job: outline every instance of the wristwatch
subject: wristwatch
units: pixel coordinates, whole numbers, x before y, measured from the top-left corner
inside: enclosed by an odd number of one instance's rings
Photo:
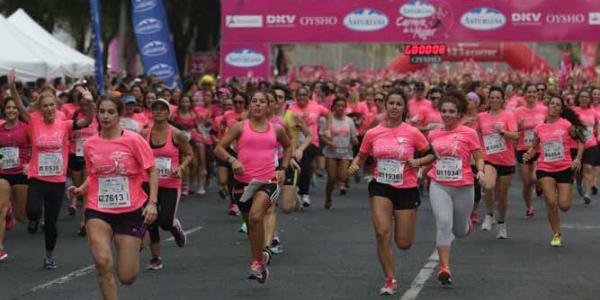
[[[235,161],[237,160],[234,156],[230,156],[227,161],[231,164]]]

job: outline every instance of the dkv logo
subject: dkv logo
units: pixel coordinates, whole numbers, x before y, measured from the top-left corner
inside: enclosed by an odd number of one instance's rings
[[[429,3],[425,1],[421,1],[415,0],[404,4],[400,9],[400,14],[408,18],[424,18],[432,16],[436,11],[435,7]]]
[[[155,18],[147,18],[137,23],[135,27],[135,32],[139,34],[152,34],[158,32],[162,29],[162,22]]]
[[[175,73],[174,68],[167,64],[161,63],[154,65],[148,70],[148,74],[153,74],[157,76],[162,79],[168,78],[174,76]]]
[[[144,56],[149,56],[151,57],[163,55],[167,53],[168,52],[168,48],[166,43],[159,41],[152,41],[143,46],[141,51]]]
[[[147,11],[153,9],[157,4],[156,0],[134,0],[133,5],[133,12],[137,13]]]
[[[378,10],[367,8],[362,9],[358,9],[346,15],[343,21],[344,25],[348,28],[352,30],[357,31],[367,32],[380,30],[384,28],[388,25],[389,21],[387,16]]]
[[[501,27],[505,25],[506,21],[506,17],[499,11],[495,9],[487,7],[479,7],[471,10],[462,15],[460,21],[463,26],[470,29],[483,31],[488,30],[493,30]]]
[[[251,49],[238,49],[226,55],[225,60],[226,63],[233,66],[246,68],[253,67],[263,64],[265,61],[265,56],[259,52],[255,51]]]

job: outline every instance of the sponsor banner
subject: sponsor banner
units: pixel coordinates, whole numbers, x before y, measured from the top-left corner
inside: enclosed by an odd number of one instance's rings
[[[171,86],[177,85],[181,87],[180,77],[173,45],[170,38],[170,32],[167,19],[163,7],[162,0],[131,0],[132,6],[132,21],[133,25],[139,52],[143,63],[146,74],[154,74]]]
[[[188,59],[187,74],[190,75],[219,74],[219,54],[216,52],[197,52],[195,53],[191,53],[188,55]]]
[[[95,62],[95,77],[98,88],[101,95],[105,95],[104,80],[104,76],[103,55],[101,43],[101,36],[100,15],[99,0],[91,0],[89,1],[92,20],[92,41],[94,50]]]
[[[228,78],[233,76],[242,77],[253,77],[267,79],[270,75],[270,48],[269,44],[251,43],[225,43],[221,43],[221,52],[220,73],[223,78]]]
[[[321,0],[284,0],[280,1],[262,0],[245,1],[231,0],[222,0],[223,21],[222,28],[223,40],[227,42],[286,43],[320,42],[463,42],[524,41],[595,41],[600,23],[600,1],[584,0],[528,0],[525,6],[521,1],[441,0],[391,0],[383,1],[361,0],[329,0],[325,6]]]

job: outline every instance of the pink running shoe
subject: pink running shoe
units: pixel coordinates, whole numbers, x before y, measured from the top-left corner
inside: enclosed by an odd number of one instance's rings
[[[231,216],[238,216],[240,215],[240,211],[238,205],[234,204],[235,203],[230,203],[228,207],[228,214]]]
[[[381,288],[380,289],[380,295],[392,295],[396,294],[397,290],[397,284],[396,279],[395,279],[392,277],[387,277],[385,280],[384,286]]]
[[[535,209],[533,207],[529,207],[528,209],[527,207],[526,213],[526,217],[531,218],[533,217],[535,213]]]
[[[470,216],[471,221],[473,224],[477,224],[480,220],[480,217],[478,212],[477,211],[473,211]]]

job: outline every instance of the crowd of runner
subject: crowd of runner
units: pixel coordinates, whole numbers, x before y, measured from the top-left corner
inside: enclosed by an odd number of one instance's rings
[[[118,299],[114,268],[121,284],[133,284],[139,272],[140,251],[147,243],[151,256],[146,268],[159,271],[163,266],[159,229],[170,232],[180,248],[186,246],[186,234],[177,216],[181,196],[207,197],[207,189],[227,201],[226,213],[241,220],[240,230],[249,236],[249,278],[265,284],[269,276],[268,266],[274,255],[283,253],[283,242],[277,228],[277,209],[286,214],[320,205],[329,210],[334,206],[334,190],[343,196],[350,185],[366,182],[378,257],[386,279],[379,293],[393,295],[397,290],[392,242],[400,249],[409,249],[415,238],[417,210],[424,198],[430,202],[437,230],[435,243],[440,260],[438,278],[443,286],[451,285],[450,252],[454,239],[468,236],[479,222],[482,231],[496,230],[496,239],[508,239],[508,190],[513,180],[522,180],[522,198],[526,206],[525,217],[534,217],[533,192],[545,200],[550,228],[548,235],[551,247],[563,246],[559,212],[571,209],[573,184],[583,203],[590,205],[600,174],[599,129],[600,111],[600,87],[587,81],[550,75],[503,72],[498,76],[461,71],[443,74],[424,73],[408,76],[339,76],[331,79],[299,78],[287,83],[247,80],[220,81],[208,75],[195,82],[188,82],[183,89],[165,87],[155,76],[108,82],[106,93],[99,93],[94,83],[81,80],[67,86],[62,80],[40,81],[34,86],[24,86],[11,71],[2,83],[0,137],[0,263],[9,257],[10,244],[5,242],[5,234],[20,222],[34,235],[42,225],[45,238],[44,269],[55,269],[58,263],[53,251],[60,246],[57,222],[65,198],[68,202],[66,213],[81,220],[77,232],[87,238],[104,299]],[[326,177],[325,199],[310,198],[314,177]],[[15,254],[13,260],[32,259]],[[112,257],[113,244],[119,255]]]

